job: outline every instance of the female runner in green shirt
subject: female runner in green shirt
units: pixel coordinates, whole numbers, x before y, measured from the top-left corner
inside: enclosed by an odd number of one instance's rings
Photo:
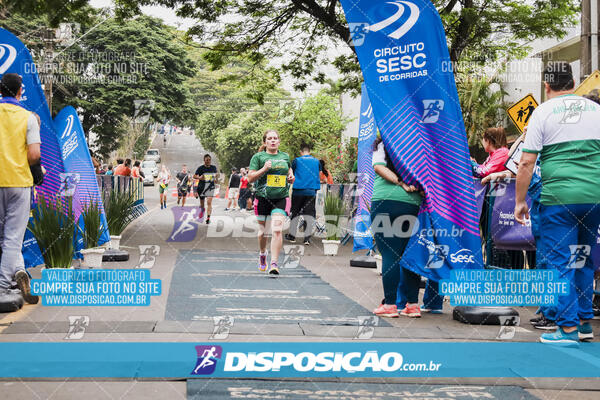
[[[271,262],[268,270],[269,274],[275,275],[279,274],[277,262],[282,246],[282,232],[286,216],[288,215],[290,208],[289,189],[295,178],[291,166],[289,155],[278,150],[280,143],[278,131],[270,130],[263,134],[263,144],[259,150],[252,158],[250,162],[248,177],[248,182],[255,182],[256,196],[254,203],[255,214],[261,227],[258,238],[260,251],[259,258],[259,271],[267,271],[267,239],[265,235],[266,222],[270,219],[272,236],[271,241]]]

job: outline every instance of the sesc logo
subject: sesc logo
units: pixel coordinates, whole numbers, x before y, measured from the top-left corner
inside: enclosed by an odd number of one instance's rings
[[[12,46],[7,44],[0,44],[0,75],[5,73],[11,66],[15,60],[17,55],[16,49]]]
[[[474,256],[471,251],[472,250],[466,249],[462,249],[458,251],[457,252],[450,255],[450,261],[453,263],[461,263],[463,264],[474,263]]]
[[[73,115],[69,115],[67,118],[67,123],[65,128],[61,136],[61,139],[69,138],[73,132],[72,130],[74,123],[74,117]]]
[[[405,22],[387,36],[394,39],[399,39],[403,36],[415,25],[418,20],[420,13],[419,7],[415,4],[408,1],[392,1],[387,3],[395,6],[396,10],[394,14],[380,22],[369,26],[368,30],[371,32],[377,32],[396,24],[405,14],[408,9],[408,17]]]
[[[371,118],[373,113],[372,106],[373,105],[369,104],[368,108],[361,114],[365,117],[369,119]]]
[[[222,346],[208,346],[204,345],[202,346],[195,346],[198,358],[195,369],[192,371],[191,375],[209,375],[215,372],[218,359],[221,359],[222,355]]]

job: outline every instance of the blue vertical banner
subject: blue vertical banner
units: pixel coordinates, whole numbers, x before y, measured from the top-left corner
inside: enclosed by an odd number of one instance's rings
[[[363,83],[362,88],[358,138],[358,180],[357,184],[358,208],[354,222],[354,238],[353,251],[373,248],[373,238],[371,230],[370,207],[375,177],[375,172],[372,165],[372,147],[376,136],[377,128],[372,108],[365,85]]]
[[[102,245],[110,240],[107,222],[103,207],[102,198],[98,185],[94,167],[86,140],[85,134],[76,111],[73,107],[67,106],[60,111],[54,119],[55,126],[58,136],[65,172],[60,192],[60,196],[71,196],[74,215],[80,229],[76,233],[76,243],[75,248],[77,252],[84,248],[82,232],[85,228],[81,216],[82,212],[91,204],[97,204],[102,214],[102,226],[104,230],[98,245]]]
[[[479,230],[479,218],[471,170],[467,139],[443,26],[437,11],[431,0],[341,0],[352,37],[353,44],[359,60],[377,124],[385,146],[402,180],[409,185],[415,185],[425,193],[419,217],[401,262],[404,267],[433,280],[448,278],[452,269],[465,268],[483,268]]]
[[[41,163],[46,170],[43,184],[34,188],[37,196],[41,195],[49,199],[54,198],[59,191],[61,184],[61,176],[64,172],[60,148],[51,116],[36,68],[30,53],[24,45],[15,35],[4,29],[0,28],[0,78],[6,73],[18,73],[22,78],[22,95],[19,105],[28,110],[36,113],[40,119],[41,153]],[[25,234],[23,249],[23,254],[26,267],[32,267],[45,263],[36,240],[28,229]]]
[[[23,107],[30,111],[34,112],[40,117],[41,153],[41,162],[46,170],[43,185],[37,187],[37,193],[51,198],[57,194],[61,183],[60,174],[64,172],[60,149],[51,116],[36,68],[29,51],[18,38],[8,31],[0,27],[0,78],[6,73],[18,73],[22,78],[22,96],[20,102]]]

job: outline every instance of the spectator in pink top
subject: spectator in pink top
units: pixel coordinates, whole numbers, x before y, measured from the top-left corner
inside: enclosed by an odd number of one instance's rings
[[[472,157],[472,163],[473,175],[479,178],[483,178],[492,173],[504,171],[506,168],[504,165],[508,158],[509,151],[507,147],[507,141],[505,132],[503,127],[499,127],[495,128],[490,128],[486,129],[481,139],[484,150],[490,154],[483,164],[479,165]]]

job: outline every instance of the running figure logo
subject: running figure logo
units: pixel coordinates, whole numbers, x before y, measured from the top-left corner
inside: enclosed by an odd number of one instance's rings
[[[374,334],[375,327],[378,325],[379,317],[371,315],[372,316],[358,316],[358,325],[359,325],[357,333],[353,339],[367,340],[372,338]]]
[[[58,175],[60,176],[61,184],[59,190],[60,196],[65,197],[69,197],[73,196],[76,190],[77,185],[80,180],[80,175],[76,173],[62,173]]]
[[[520,323],[520,316],[498,316],[501,327],[497,336],[496,337],[497,340],[510,340],[514,338],[516,332],[516,328]]]
[[[351,38],[352,43],[355,47],[360,46],[364,43],[365,37],[369,30],[369,24],[365,23],[349,23],[349,27]]]
[[[591,246],[587,245],[570,245],[569,247],[571,252],[571,256],[568,265],[567,263],[567,268],[578,269],[583,268],[585,265],[589,256],[591,255]]]
[[[563,117],[560,122],[562,124],[574,124],[579,122],[581,118],[582,112],[585,107],[585,100],[579,99],[563,99],[565,110]]]
[[[188,242],[195,239],[200,222],[201,213],[199,213],[199,208],[195,207],[173,207],[171,209],[174,215],[175,224],[172,233],[167,240],[169,242]]]
[[[303,245],[283,245],[284,255],[284,260],[282,266],[284,268],[290,268],[290,269],[298,267],[300,263],[301,258],[304,254],[305,248]]]
[[[64,339],[67,340],[75,340],[82,339],[84,335],[86,327],[89,327],[90,320],[89,316],[69,316],[69,329],[67,334]]]
[[[449,246],[445,245],[435,245],[433,251],[428,245],[428,249],[430,254],[425,268],[430,269],[438,269],[442,267],[447,256],[449,251]]]
[[[149,119],[153,110],[154,110],[155,104],[154,100],[146,99],[139,99],[134,101],[134,115],[133,119],[135,124],[142,124],[147,123]]]
[[[215,372],[218,359],[221,359],[222,355],[222,346],[208,346],[205,345],[201,346],[195,346],[198,357],[195,369],[191,373],[191,375],[209,375]]]
[[[156,261],[156,257],[160,254],[160,246],[156,245],[139,245],[139,250],[140,254],[139,261],[137,268],[143,268],[148,269],[153,267]]]
[[[433,100],[423,100],[424,110],[422,120],[423,123],[436,123],[438,120],[441,112],[444,108],[444,101],[440,99],[435,99]]]
[[[214,326],[213,332],[208,339],[223,340],[227,338],[234,323],[234,318],[230,316],[213,316]]]

